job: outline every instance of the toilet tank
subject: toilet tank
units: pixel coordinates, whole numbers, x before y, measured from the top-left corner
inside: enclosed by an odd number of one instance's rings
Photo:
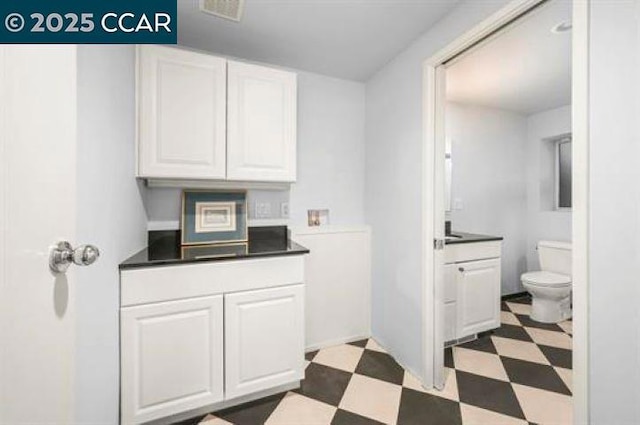
[[[538,244],[538,255],[541,268],[542,271],[547,271],[570,276],[572,275],[572,248],[571,243],[555,241],[540,241]]]

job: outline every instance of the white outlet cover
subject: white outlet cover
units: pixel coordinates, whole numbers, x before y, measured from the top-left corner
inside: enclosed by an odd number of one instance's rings
[[[289,204],[288,202],[284,202],[282,203],[281,204],[281,218],[289,218],[290,213]]]

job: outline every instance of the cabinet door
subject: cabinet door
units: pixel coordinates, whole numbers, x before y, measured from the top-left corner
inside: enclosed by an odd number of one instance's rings
[[[457,303],[458,339],[466,336],[496,328],[500,326],[500,286],[501,272],[499,259],[476,261],[457,264],[457,272],[456,285],[458,289]]]
[[[228,62],[228,164],[227,179],[232,180],[255,181],[274,181],[291,182],[296,180],[297,99],[297,76],[291,73],[249,64]]]
[[[226,400],[274,387],[298,381],[304,378],[304,289],[302,284],[271,289],[251,291],[225,295],[225,388]]]
[[[223,296],[201,298],[125,308],[121,309],[121,405],[122,423],[141,423],[218,402],[223,399]]]
[[[157,46],[140,46],[138,52],[139,164],[138,173],[140,177],[210,179],[224,179],[226,175],[226,60],[212,56],[179,49]]]

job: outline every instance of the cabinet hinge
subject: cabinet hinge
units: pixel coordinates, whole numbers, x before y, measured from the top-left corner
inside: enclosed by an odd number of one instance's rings
[[[434,239],[434,249],[437,250],[444,250],[445,244],[445,240],[443,239]]]

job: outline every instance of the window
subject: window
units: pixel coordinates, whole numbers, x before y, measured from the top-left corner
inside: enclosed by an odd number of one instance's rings
[[[560,210],[565,209],[571,209],[572,205],[572,147],[571,138],[564,138],[556,142],[556,180],[555,184],[556,188],[556,209]]]

